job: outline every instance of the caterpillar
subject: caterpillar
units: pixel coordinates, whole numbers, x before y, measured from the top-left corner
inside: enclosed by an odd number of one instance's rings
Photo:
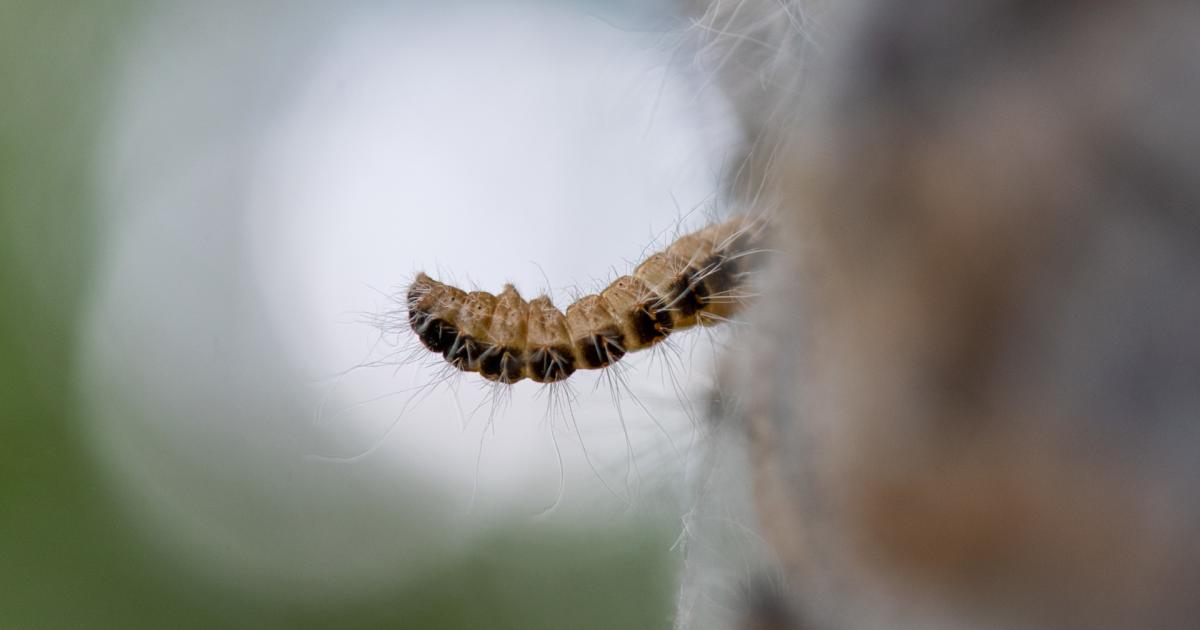
[[[766,224],[764,219],[739,216],[678,238],[664,250],[647,257],[631,274],[619,277],[599,293],[581,297],[561,312],[545,294],[526,302],[512,284],[506,284],[498,295],[479,290],[468,292],[419,273],[408,289],[406,299],[409,325],[427,350],[441,354],[449,364],[464,372],[475,372],[492,381],[511,385],[526,378],[539,383],[553,383],[570,377],[577,369],[598,369],[617,363],[625,354],[653,347],[675,332],[724,322],[739,311],[748,297],[747,282],[766,252],[760,246]]]

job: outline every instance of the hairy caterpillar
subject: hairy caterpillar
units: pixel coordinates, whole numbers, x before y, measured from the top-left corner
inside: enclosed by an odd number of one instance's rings
[[[765,224],[762,220],[737,217],[680,237],[664,250],[648,257],[631,274],[619,277],[599,293],[580,298],[561,312],[546,295],[525,301],[510,283],[497,295],[482,291],[468,292],[434,280],[421,272],[409,287],[406,300],[410,326],[427,350],[441,354],[453,367],[510,385],[526,378],[541,383],[553,383],[570,377],[577,369],[597,369],[612,365],[628,353],[650,348],[674,332],[723,322],[740,310],[747,296],[747,279],[761,259],[760,241]]]

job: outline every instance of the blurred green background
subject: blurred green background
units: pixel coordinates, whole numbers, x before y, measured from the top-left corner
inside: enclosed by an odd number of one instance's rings
[[[121,46],[148,7],[134,2],[46,2],[39,0],[0,1],[0,521],[0,628],[230,628],[669,628],[674,579],[673,528],[632,518],[586,526],[526,522],[499,528],[416,575],[381,580],[361,593],[328,598],[304,596],[303,604],[286,597],[268,597],[236,580],[192,569],[150,536],[118,499],[108,475],[89,453],[81,421],[79,328],[103,231],[92,164],[103,121],[112,103],[115,67]],[[257,500],[249,487],[245,496],[229,496],[230,509],[241,509]],[[271,527],[287,528],[286,516]]]

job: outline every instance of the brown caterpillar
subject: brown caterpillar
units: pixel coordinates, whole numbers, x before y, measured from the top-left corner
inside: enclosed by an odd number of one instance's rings
[[[762,252],[758,243],[764,226],[763,221],[740,217],[682,236],[663,251],[651,255],[629,275],[619,277],[600,293],[586,296],[571,304],[563,314],[544,294],[527,303],[510,283],[497,296],[483,291],[467,292],[419,273],[407,292],[408,320],[414,332],[428,350],[442,354],[449,363],[460,370],[479,373],[489,380],[510,384],[526,378],[543,384],[566,379],[578,369],[599,369],[619,361],[625,354],[651,347],[675,331],[722,322],[739,311],[744,301],[747,278],[757,265]]]

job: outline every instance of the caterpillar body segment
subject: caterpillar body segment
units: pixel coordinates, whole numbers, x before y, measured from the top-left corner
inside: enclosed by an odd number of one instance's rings
[[[522,349],[526,347],[528,336],[530,306],[511,285],[507,285],[495,299],[495,305],[486,337],[488,345],[479,356],[479,372],[489,379],[507,382],[515,382],[521,379],[525,371],[525,358]]]
[[[746,272],[753,270],[762,224],[741,217],[680,237],[665,250],[652,255],[636,267],[631,275],[621,276],[598,294],[587,295],[560,312],[545,295],[526,302],[511,284],[496,295],[481,291],[466,292],[419,273],[407,292],[408,321],[423,345],[461,371],[477,372],[489,380],[510,384],[527,378],[540,383],[553,383],[570,377],[577,369],[600,369],[619,361],[625,354],[654,346],[675,331],[722,322],[742,307]]]
[[[567,324],[573,335],[572,342],[580,368],[591,369],[604,367],[619,360],[626,352],[624,335],[618,319],[619,314],[615,312],[601,295],[589,295],[580,299],[568,307],[566,314]]]
[[[466,293],[454,287],[436,283],[422,273],[418,276],[408,291],[408,301],[409,323],[427,349],[434,352],[447,354],[458,338],[458,328],[453,324],[460,306],[465,303]]]
[[[541,296],[530,302],[529,333],[527,346],[523,350],[527,359],[526,376],[537,382],[546,383],[553,382],[567,378],[576,370],[575,355],[571,345],[571,335],[565,315],[556,308],[548,296]]]

